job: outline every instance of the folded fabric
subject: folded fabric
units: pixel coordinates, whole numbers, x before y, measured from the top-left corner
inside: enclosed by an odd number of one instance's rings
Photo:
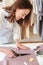
[[[29,48],[25,50],[21,49],[14,48],[8,47],[4,47],[6,50],[6,48],[14,51],[12,52],[17,56],[15,58],[11,58],[5,57],[4,62],[5,60],[5,64],[3,61],[3,65],[35,65],[33,64],[38,65],[39,65],[38,60],[37,62],[36,56],[34,50],[32,50]]]

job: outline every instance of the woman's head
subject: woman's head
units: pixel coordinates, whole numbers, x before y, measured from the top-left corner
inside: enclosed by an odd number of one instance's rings
[[[7,16],[4,17],[7,18],[9,20],[11,21],[9,22],[14,22],[14,20],[15,18],[20,25],[22,23],[22,19],[24,19],[26,23],[29,22],[30,14],[31,16],[32,8],[33,8],[32,5],[29,0],[17,0],[9,7],[5,7],[5,9],[9,14],[8,18]]]
[[[17,21],[18,20],[22,18],[23,20],[25,17],[26,16],[30,13],[30,9],[17,9],[15,13],[15,17]]]

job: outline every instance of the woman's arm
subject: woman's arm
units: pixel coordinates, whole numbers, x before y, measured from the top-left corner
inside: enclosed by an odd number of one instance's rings
[[[16,27],[14,28],[13,35],[14,40],[16,44],[17,48],[26,49],[27,49],[27,47],[21,44],[19,41],[21,38],[21,31],[20,27],[16,24]]]

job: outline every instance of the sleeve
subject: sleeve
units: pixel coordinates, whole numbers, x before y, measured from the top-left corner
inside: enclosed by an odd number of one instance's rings
[[[14,29],[13,34],[13,38],[14,40],[18,39],[21,40],[21,31],[20,27],[16,25],[16,27]]]

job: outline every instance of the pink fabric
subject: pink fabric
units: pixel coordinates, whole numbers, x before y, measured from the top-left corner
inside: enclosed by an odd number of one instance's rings
[[[5,59],[4,59],[3,64],[0,64],[0,65],[39,65],[37,60],[34,51],[29,48],[29,49],[26,50],[22,50],[22,49],[16,49],[16,48],[12,48],[10,47],[8,48],[8,47],[4,47],[6,49],[7,48],[8,49],[14,50],[16,53],[19,53],[19,54],[29,54],[29,55],[25,55],[25,56],[19,56],[15,58],[8,58],[8,57],[5,57]],[[2,63],[1,61],[0,63]],[[4,61],[6,61],[4,62]],[[30,59],[31,59],[31,60]],[[33,59],[33,60],[32,59]],[[31,61],[32,60],[32,61]]]

